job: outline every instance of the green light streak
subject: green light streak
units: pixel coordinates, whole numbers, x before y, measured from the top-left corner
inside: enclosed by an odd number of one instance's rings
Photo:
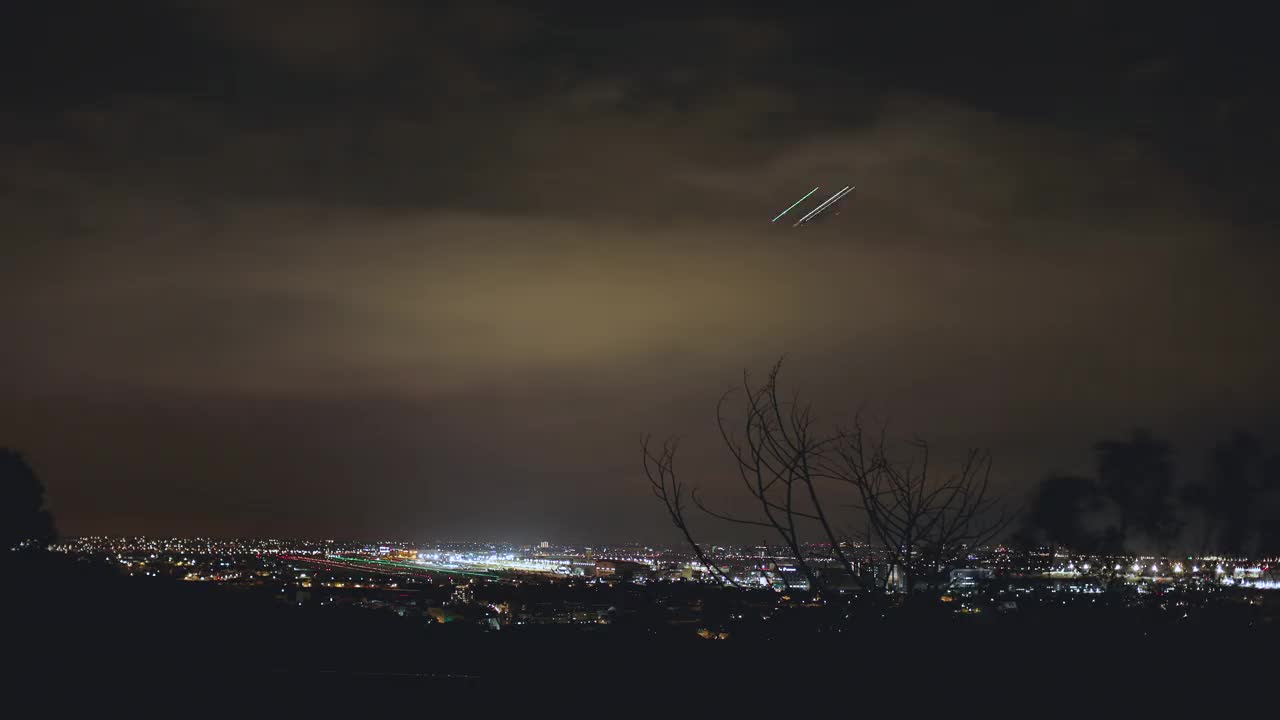
[[[775,222],[793,209],[817,191],[820,187],[815,187],[805,195],[779,214],[770,222]]]

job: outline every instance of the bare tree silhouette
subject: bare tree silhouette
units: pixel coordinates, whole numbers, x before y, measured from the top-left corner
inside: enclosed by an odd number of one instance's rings
[[[911,592],[920,576],[963,558],[971,548],[990,542],[1008,528],[1014,516],[990,489],[991,454],[985,450],[970,449],[956,471],[938,478],[931,464],[930,445],[919,438],[909,442],[910,456],[907,460],[890,459],[883,433],[870,443],[862,427],[855,425],[853,431],[841,433],[840,474],[857,490],[866,519],[866,539],[886,552],[901,575],[905,589]]]
[[[680,531],[700,562],[712,575],[729,584],[737,585],[736,581],[722,571],[711,561],[703,548],[694,538],[685,517],[685,505],[686,487],[676,476],[674,463],[678,443],[673,439],[666,440],[660,448],[654,449],[650,436],[645,436],[641,443],[644,470],[651,486],[652,492],[665,506],[674,525]]]
[[[746,404],[735,422],[728,413],[735,391],[728,391],[717,404],[717,425],[722,439],[734,460],[738,476],[760,512],[756,519],[737,518],[711,509],[693,492],[698,507],[709,515],[725,521],[771,529],[783,543],[812,588],[821,592],[827,587],[804,553],[800,526],[806,521],[816,524],[838,560],[851,577],[858,578],[854,564],[842,547],[843,538],[836,532],[820,498],[817,482],[836,478],[829,469],[831,452],[838,440],[838,435],[823,435],[816,427],[811,406],[800,402],[798,396],[784,402],[779,393],[778,382],[781,365],[780,360],[770,371],[764,384],[758,387],[752,385],[749,375],[744,373],[741,389]]]
[[[970,449],[957,472],[940,478],[931,474],[928,444],[918,439],[909,444],[913,457],[904,462],[891,458],[884,432],[870,440],[858,420],[849,428],[821,429],[810,406],[795,395],[785,399],[778,386],[782,360],[772,367],[764,383],[756,386],[745,372],[741,386],[724,394],[717,407],[718,429],[756,513],[745,517],[711,508],[693,487],[686,496],[705,515],[728,523],[764,528],[775,534],[813,590],[820,595],[830,591],[829,584],[806,552],[806,536],[829,545],[836,562],[857,582],[868,587],[846,545],[854,534],[839,529],[860,526],[866,528],[861,538],[884,553],[904,577],[906,590],[912,590],[920,573],[959,559],[971,547],[990,541],[1007,527],[1013,515],[1001,511],[1001,500],[990,492],[991,456],[985,451]],[[647,437],[642,445],[645,470],[653,490],[702,563],[711,567],[703,548],[694,538],[684,511],[685,486],[674,474],[675,443],[671,440],[655,451]],[[835,507],[854,510],[854,516],[832,516]],[[849,503],[828,503],[829,497],[848,496]],[[735,413],[734,400],[740,397],[744,405]]]

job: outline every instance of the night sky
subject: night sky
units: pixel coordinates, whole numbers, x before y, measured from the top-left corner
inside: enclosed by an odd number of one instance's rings
[[[0,328],[0,444],[22,449],[44,479],[61,532],[585,541],[675,540],[640,473],[638,442],[643,432],[682,434],[685,478],[724,498],[733,474],[714,435],[715,399],[742,374],[788,354],[787,377],[832,420],[862,410],[954,452],[972,443],[992,448],[998,483],[1016,495],[1052,470],[1087,470],[1092,442],[1144,425],[1177,442],[1184,474],[1198,473],[1197,449],[1237,426],[1280,440],[1277,303],[1280,139],[1273,22],[1236,10],[1159,3],[1118,16],[1110,3],[873,3],[745,11],[723,4],[485,3],[264,3],[175,0],[171,2],[46,2],[3,11],[4,103],[0,108]],[[832,190],[856,185],[841,213],[802,229],[771,226],[768,220],[814,185]]]

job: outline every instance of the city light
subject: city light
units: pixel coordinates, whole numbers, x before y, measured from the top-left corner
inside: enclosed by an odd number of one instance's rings
[[[902,569],[871,546],[846,547],[863,577],[850,576],[830,548],[816,546],[806,551],[807,571],[784,548],[715,546],[706,558],[714,571],[680,548],[523,546],[482,543],[409,544],[318,541],[115,538],[72,538],[53,546],[59,552],[102,558],[131,576],[252,588],[268,587],[291,606],[345,605],[393,612],[403,617],[429,615],[432,623],[462,622],[466,608],[474,608],[471,618],[488,628],[547,623],[609,625],[608,607],[550,606],[544,611],[514,610],[498,597],[486,595],[486,588],[554,587],[583,588],[610,584],[724,586],[764,590],[783,606],[828,605],[833,598],[854,597],[864,582],[879,582],[880,593],[897,594],[903,591]],[[958,615],[999,617],[1040,603],[1062,608],[1095,601],[1120,587],[1134,590],[1123,605],[1153,602],[1185,616],[1190,603],[1220,596],[1224,590],[1270,590],[1280,587],[1272,561],[1247,564],[1216,563],[1210,594],[1194,597],[1178,593],[1204,591],[1207,579],[1198,575],[1201,565],[1143,557],[1070,556],[1051,566],[1034,553],[969,549],[929,583],[942,591],[933,597]],[[1103,563],[1133,570],[1127,577],[1108,580],[1087,575],[1089,571]],[[835,593],[819,599],[811,595],[810,578],[817,574]],[[417,592],[426,587],[448,588],[442,599],[423,602]]]

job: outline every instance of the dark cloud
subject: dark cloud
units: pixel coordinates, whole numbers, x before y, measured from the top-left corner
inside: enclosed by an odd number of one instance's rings
[[[1016,490],[1046,471],[1086,461],[1089,442],[1140,422],[1182,437],[1202,437],[1228,425],[1274,422],[1276,338],[1260,322],[1275,306],[1267,212],[1237,204],[1262,187],[1250,167],[1277,146],[1251,115],[1268,102],[1238,77],[1205,87],[1206,66],[1225,72],[1251,48],[1207,61],[1176,31],[1142,43],[1098,5],[1063,16],[1039,6],[987,26],[984,13],[925,28],[889,10],[872,13],[840,37],[841,18],[776,17],[706,7],[681,18],[641,9],[625,23],[566,2],[535,11],[470,3],[428,12],[403,4],[238,4],[184,2],[118,13],[92,10],[104,33],[35,18],[32,32],[77,40],[102,68],[47,62],[19,87],[24,104],[4,115],[0,205],[8,221],[0,316],[15,341],[0,359],[0,386],[16,398],[0,412],[0,441],[26,447],[45,472],[62,525],[72,531],[458,535],[662,536],[633,462],[641,431],[685,432],[691,471],[715,490],[724,478],[710,431],[714,400],[744,367],[761,368],[786,351],[797,383],[832,413],[861,406],[956,447],[974,441],[995,448],[1003,485]],[[813,184],[859,186],[842,214],[798,233],[766,220]],[[1197,92],[1178,123],[1160,116],[1187,87]],[[1212,124],[1244,128],[1244,137],[1205,139],[1199,133]],[[1232,157],[1242,170],[1229,178],[1212,174]],[[1079,32],[1096,32],[1096,49],[1079,51]]]

